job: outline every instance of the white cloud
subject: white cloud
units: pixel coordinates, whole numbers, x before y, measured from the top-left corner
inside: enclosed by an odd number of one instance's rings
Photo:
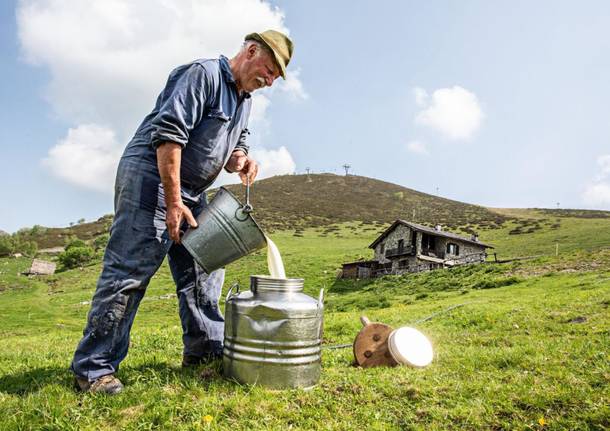
[[[264,29],[275,29],[288,33],[281,10],[262,0],[234,0],[227,2],[208,0],[115,0],[67,2],[59,0],[19,0],[17,11],[18,30],[22,56],[28,62],[48,69],[51,76],[46,92],[46,98],[58,117],[75,126],[69,131],[87,129],[92,124],[104,124],[123,148],[141,120],[149,112],[169,73],[173,68],[197,58],[216,57],[222,53],[230,57],[238,51],[246,34]],[[256,96],[251,128],[265,124],[266,113],[271,99],[264,95]],[[307,98],[297,71],[290,71],[288,82],[283,85],[283,91],[295,98]],[[95,139],[88,145],[80,135],[79,145],[96,149],[99,142]],[[56,159],[50,153],[46,164]],[[62,141],[55,148],[61,148]]]
[[[415,87],[413,90],[414,95],[417,106],[424,106],[428,99],[428,95],[424,88],[419,87]]]
[[[416,140],[408,142],[406,147],[408,151],[416,154],[425,155],[429,155],[429,151],[425,143]]]
[[[584,203],[593,207],[600,208],[604,207],[607,208],[610,206],[610,154],[602,155],[597,158],[597,163],[599,167],[599,171],[594,180],[586,186],[582,196]]]
[[[605,178],[610,177],[610,154],[606,154],[608,155],[603,155],[598,157],[597,162],[600,168],[600,171],[596,178],[597,181],[603,181]]]
[[[601,182],[588,185],[583,193],[583,201],[587,204],[594,207],[599,207],[606,206],[610,205],[610,183],[604,182]]]
[[[256,93],[252,95],[252,106],[250,114],[249,123],[249,128],[258,128],[264,129],[268,125],[267,116],[267,110],[271,104],[271,100],[269,96],[265,93]]]
[[[296,169],[296,165],[291,155],[285,146],[283,146],[276,150],[269,150],[262,148],[255,148],[251,150],[250,155],[258,162],[260,169],[259,174],[259,178],[265,178],[277,175],[292,174]]]
[[[69,129],[66,137],[60,140],[58,144],[51,148],[47,157],[41,162],[46,166],[58,177],[72,184],[97,191],[106,192],[111,191],[114,181],[116,166],[122,152],[123,146],[117,142],[114,132],[110,129],[94,124],[85,124],[73,129]]]
[[[261,148],[255,148],[251,150],[249,155],[259,164],[259,172],[256,180],[258,180],[278,175],[291,174],[295,172],[296,168],[296,164],[286,147],[283,146],[276,150]],[[221,174],[215,182],[213,186],[219,186],[225,184],[230,184],[241,183],[237,174],[230,174],[223,170]]]
[[[295,100],[307,100],[309,97],[308,93],[305,91],[302,83],[300,79],[299,80],[301,69],[296,69],[296,70],[287,72],[286,77],[286,81],[279,78],[280,82],[279,86],[279,90],[286,94],[290,99]]]
[[[429,127],[438,131],[447,138],[453,140],[469,140],[480,127],[484,116],[477,97],[475,94],[459,86],[454,86],[450,88],[443,88],[435,90],[430,99],[424,89],[414,88],[415,103],[423,108],[416,116],[415,120],[416,124]]]

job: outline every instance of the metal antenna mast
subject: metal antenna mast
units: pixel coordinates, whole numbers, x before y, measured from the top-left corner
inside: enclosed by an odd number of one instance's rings
[[[345,174],[346,176],[349,175],[349,170],[351,167],[351,165],[347,164],[345,164],[342,166],[345,170]]]

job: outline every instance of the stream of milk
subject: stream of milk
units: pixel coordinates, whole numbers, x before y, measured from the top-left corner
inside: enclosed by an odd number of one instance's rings
[[[278,248],[269,237],[266,237],[267,245],[267,259],[268,269],[270,274],[272,278],[285,279],[286,277],[285,271],[282,259]]]

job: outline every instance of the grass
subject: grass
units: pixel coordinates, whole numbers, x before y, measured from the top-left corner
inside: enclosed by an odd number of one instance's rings
[[[549,255],[554,255],[558,249],[559,253],[568,253],[580,250],[598,250],[605,247],[610,247],[610,218],[594,218],[590,219],[574,218],[563,218],[557,219],[553,218],[545,223],[538,224],[539,228],[530,233],[512,234],[509,233],[520,225],[514,221],[509,221],[502,227],[498,229],[481,231],[481,240],[497,247],[492,252],[497,251],[500,258],[508,257],[529,256],[542,254]],[[552,228],[557,223],[560,227]],[[526,232],[528,228],[521,231]]]
[[[359,315],[396,326],[411,324],[438,312],[433,319],[415,325],[430,337],[435,347],[435,361],[424,370],[404,367],[365,369],[353,368],[351,349],[324,350],[321,383],[311,391],[269,391],[259,387],[242,386],[220,378],[219,363],[190,370],[181,370],[181,332],[171,278],[166,265],[154,276],[133,327],[130,352],[118,375],[127,385],[124,393],[115,397],[76,393],[72,388],[72,377],[67,368],[85,321],[100,264],[47,277],[29,278],[18,275],[30,262],[23,259],[0,259],[0,429],[172,429],[181,430],[204,429],[332,429],[339,430],[436,429],[601,430],[610,428],[610,256],[607,219],[562,218],[559,230],[545,224],[532,234],[507,235],[512,226],[482,231],[481,240],[492,242],[503,255],[516,255],[548,251],[539,244],[553,235],[565,235],[559,256],[550,255],[533,260],[463,267],[411,276],[392,276],[370,281],[336,281],[336,272],[342,262],[370,256],[366,247],[379,232],[379,225],[351,223],[315,228],[277,232],[272,237],[282,252],[289,275],[306,278],[306,291],[314,297],[322,286],[327,290],[324,344],[350,343],[360,328]],[[265,253],[256,253],[228,267],[226,285],[235,281],[247,287],[249,274],[265,273]]]

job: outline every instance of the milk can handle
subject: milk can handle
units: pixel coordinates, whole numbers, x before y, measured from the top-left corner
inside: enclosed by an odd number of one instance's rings
[[[225,301],[226,302],[233,296],[235,296],[239,294],[240,290],[239,283],[237,282],[235,282],[229,289],[227,293],[227,295]],[[235,292],[232,291],[235,289]]]

